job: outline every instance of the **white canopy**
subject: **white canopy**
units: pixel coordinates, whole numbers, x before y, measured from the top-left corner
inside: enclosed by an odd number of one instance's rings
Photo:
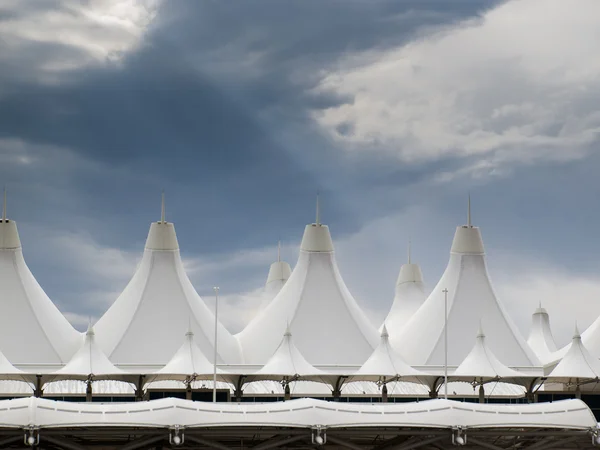
[[[257,380],[280,379],[284,376],[293,379],[301,378],[304,379],[319,380],[326,374],[309,363],[295,345],[289,327],[284,334],[280,344],[274,353],[264,366],[253,374],[247,378],[252,381]]]
[[[181,346],[166,365],[154,374],[150,376],[150,381],[169,380],[173,380],[206,379],[211,378],[214,371],[214,365],[202,352],[194,340],[194,332],[188,331],[185,335],[185,340]],[[222,373],[222,369],[217,369],[217,373]]]
[[[495,379],[500,379],[523,380],[532,378],[531,375],[525,374],[510,368],[501,362],[487,345],[486,338],[481,325],[480,325],[475,344],[470,352],[453,373],[451,379],[456,380],[458,379],[466,381],[487,381]]]
[[[131,403],[79,403],[55,401],[31,397],[0,401],[0,422],[4,428],[39,428],[74,427],[152,427],[164,429],[176,426],[191,428],[227,426],[250,426],[311,428],[317,425],[328,429],[362,427],[416,427],[453,429],[457,427],[470,428],[521,428],[587,430],[596,428],[597,422],[588,406],[580,400],[565,400],[548,403],[520,404],[477,404],[438,399],[409,403],[378,403],[374,404],[350,403],[338,403],[309,399],[302,399],[273,403],[219,403],[195,402],[173,398]]]
[[[117,380],[134,379],[135,375],[130,374],[114,366],[95,341],[95,333],[93,327],[90,325],[85,335],[84,341],[80,348],[66,365],[52,374],[52,380],[76,379],[81,380],[87,380],[92,379],[97,380],[108,379]]]
[[[81,336],[65,318],[48,297],[36,280],[24,260],[16,222],[2,217],[0,221],[0,299],[0,349],[13,364],[33,363],[40,364],[60,364],[68,360],[78,348]]]
[[[393,334],[398,334],[404,326],[424,302],[426,300],[425,287],[421,270],[419,265],[411,262],[410,247],[409,248],[408,263],[401,266],[399,274],[396,283],[394,300],[391,308],[384,322],[388,329]]]
[[[600,376],[600,362],[597,357],[593,356],[587,349],[583,343],[578,329],[576,326],[570,347],[562,359],[550,373],[548,376],[548,381],[566,381],[570,379],[577,379],[581,380],[598,379]]]
[[[390,381],[402,378],[404,382],[406,378],[413,380],[429,378],[433,377],[409,366],[404,360],[392,347],[389,342],[389,335],[385,324],[382,329],[380,343],[369,358],[356,372],[352,378],[354,380]]]
[[[268,275],[263,294],[263,300],[260,306],[259,310],[263,310],[279,292],[291,275],[291,266],[286,262],[281,260],[281,249],[280,242],[278,242],[278,248],[277,261],[271,264]]]
[[[289,323],[297,347],[311,364],[362,364],[370,355],[377,344],[377,331],[366,317],[348,290],[340,274],[336,263],[332,240],[327,226],[317,222],[306,226],[300,250],[299,259],[289,279],[267,308],[254,318],[238,336],[243,346],[245,361],[252,364],[264,364],[276,349],[285,330],[285,324]]]
[[[471,226],[469,217],[469,224],[457,228],[451,250],[449,263],[442,277],[433,291],[425,302],[407,323],[400,334],[391,336],[392,345],[399,349],[407,361],[413,365],[442,365],[444,361],[444,289],[448,289],[448,365],[457,366],[467,355],[471,348],[470,339],[476,332],[480,318],[488,325],[488,345],[495,353],[505,355],[505,363],[511,366],[536,366],[540,363],[508,315],[503,305],[495,295],[487,270],[484,247],[479,228]]]
[[[181,331],[190,326],[194,333],[196,342],[204,354],[212,354],[214,337],[214,315],[197,293],[187,276],[182,262],[174,225],[162,220],[152,223],[141,262],[133,277],[125,289],[96,325],[98,342],[111,360],[118,364],[153,365],[165,365],[181,344]],[[219,361],[227,363],[243,363],[241,349],[237,340],[219,323],[218,328],[218,351]]]
[[[552,353],[556,352],[557,348],[552,333],[549,320],[549,316],[546,310],[542,308],[541,303],[532,316],[532,323],[530,332],[527,343],[531,349],[535,352],[540,361],[547,362],[552,358]]]

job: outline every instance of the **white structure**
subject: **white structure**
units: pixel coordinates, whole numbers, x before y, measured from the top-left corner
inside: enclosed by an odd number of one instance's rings
[[[476,337],[476,341],[471,351],[457,368],[452,375],[452,380],[461,379],[467,381],[476,380],[482,382],[495,379],[522,380],[528,378],[532,378],[532,375],[522,373],[510,368],[501,362],[487,345],[486,338],[481,325]]]
[[[535,353],[541,362],[547,362],[552,359],[552,353],[556,352],[557,348],[552,333],[550,325],[549,316],[546,309],[542,308],[541,303],[538,308],[537,308],[532,316],[532,323],[527,343]]]
[[[87,380],[92,378],[95,380],[109,379],[113,380],[122,379],[133,379],[134,376],[116,367],[108,358],[100,348],[95,341],[95,333],[93,328],[90,323],[83,342],[80,348],[65,366],[53,373],[59,380],[72,379]]]
[[[505,363],[511,366],[533,366],[540,365],[538,359],[529,347],[508,315],[503,305],[496,297],[488,274],[484,247],[479,228],[471,226],[470,206],[467,225],[457,227],[451,249],[450,259],[446,269],[440,280],[426,301],[413,316],[399,335],[391,335],[391,344],[400,351],[408,362],[413,365],[444,365],[444,305],[445,301],[443,289],[448,288],[448,365],[457,366],[467,355],[471,349],[471,336],[476,334],[479,322],[482,319],[488,326],[488,344],[493,351],[506,357]]]
[[[551,381],[561,381],[566,382],[570,380],[577,380],[581,381],[593,379],[597,380],[600,376],[600,360],[591,354],[582,342],[582,338],[576,325],[571,344],[563,358],[550,373],[547,378]]]
[[[278,379],[284,377],[300,377],[304,379],[318,379],[325,374],[309,363],[295,345],[293,340],[291,332],[288,327],[285,332],[280,344],[276,350],[263,367],[249,377],[250,380],[267,380]]]
[[[395,297],[391,308],[384,322],[391,334],[394,335],[399,334],[404,326],[424,302],[426,298],[425,287],[421,270],[418,264],[412,263],[411,258],[411,251],[409,242],[408,257],[408,263],[401,266],[395,289]]]
[[[278,244],[278,250],[277,261],[271,264],[268,275],[263,294],[264,298],[260,306],[259,311],[264,309],[279,292],[291,275],[291,266],[286,262],[281,260],[281,246],[279,241]]]
[[[378,339],[377,331],[366,317],[348,290],[339,272],[336,262],[333,244],[328,227],[320,223],[318,212],[316,222],[306,226],[300,249],[298,261],[289,279],[267,308],[254,318],[238,336],[243,347],[246,364],[264,364],[277,348],[288,323],[294,336],[297,347],[310,363],[316,365],[330,365],[343,364],[360,365],[369,357],[377,345]]]
[[[408,365],[400,355],[391,346],[389,342],[389,336],[385,323],[382,328],[380,343],[373,353],[354,375],[352,380],[380,381],[382,382],[401,379],[415,380],[432,378],[432,376],[424,373]]]
[[[184,381],[190,379],[211,379],[213,375],[214,366],[202,352],[194,340],[194,332],[188,331],[185,335],[184,342],[165,366],[154,374],[150,376],[150,381],[169,380],[175,380]],[[217,369],[217,373],[221,373],[221,369]]]
[[[197,293],[186,274],[181,258],[174,225],[165,220],[163,200],[163,215],[160,221],[151,224],[142,260],[133,277],[125,289],[96,325],[98,342],[112,361],[117,364],[127,364],[154,367],[166,364],[181,344],[181,332],[191,327],[197,344],[205,355],[213,355],[214,327],[215,317]],[[218,349],[220,362],[228,363],[242,363],[241,349],[236,339],[219,323],[218,328]]]
[[[70,324],[48,297],[36,280],[24,260],[16,222],[6,218],[6,207],[4,207],[2,219],[0,221],[0,351],[14,364],[60,364],[66,362],[76,351],[81,341],[81,336]]]

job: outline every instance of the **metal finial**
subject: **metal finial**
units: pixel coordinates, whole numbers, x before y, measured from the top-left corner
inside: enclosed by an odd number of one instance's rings
[[[3,198],[3,202],[2,221],[5,222],[6,220],[6,216],[7,198],[7,193],[6,186],[4,186]]]
[[[281,242],[282,241],[278,240],[278,244],[277,259],[278,262],[281,262]]]
[[[407,253],[408,251],[408,264],[411,264],[411,240],[409,237],[408,244],[408,248]]]
[[[319,191],[317,191],[316,206],[316,222],[315,222],[318,226],[320,223],[320,195]]]
[[[471,216],[471,201],[470,192],[468,195],[468,211],[467,224],[470,229],[472,227]]]
[[[165,195],[164,190],[161,195],[161,223],[165,223],[165,217],[166,219],[165,210]]]

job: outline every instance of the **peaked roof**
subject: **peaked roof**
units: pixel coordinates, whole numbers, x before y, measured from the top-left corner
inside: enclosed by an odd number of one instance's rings
[[[448,289],[448,365],[457,365],[464,359],[471,349],[469,336],[476,334],[479,319],[488,324],[489,345],[496,353],[506,355],[506,363],[512,366],[538,366],[539,361],[519,332],[494,292],[487,269],[484,247],[479,228],[469,225],[457,227],[452,246],[449,262],[443,276],[425,302],[414,315],[398,335],[391,334],[391,343],[401,351],[408,363],[415,365],[442,365],[444,361],[444,310],[445,298],[444,289]]]
[[[96,325],[98,340],[103,349],[115,363],[158,365],[166,364],[181,344],[181,331],[190,325],[198,345],[204,354],[213,354],[214,328],[214,315],[197,293],[186,274],[181,258],[174,225],[162,220],[151,224],[142,260],[131,280],[123,292],[100,319]],[[218,360],[228,363],[242,363],[242,358],[240,346],[236,339],[219,323],[218,328]]]
[[[214,366],[202,352],[194,340],[194,332],[188,331],[185,335],[185,339],[183,343],[167,364],[163,368],[156,372],[156,377],[153,377],[153,381],[164,379],[184,379],[190,376],[196,378],[200,375],[204,375],[213,374]],[[221,369],[217,369],[217,373],[221,373]]]
[[[87,379],[91,374],[96,379],[115,379],[115,376],[120,377],[131,377],[133,376],[113,365],[95,341],[95,333],[93,327],[90,325],[85,335],[84,341],[80,348],[66,365],[62,368],[53,373],[60,376],[61,379],[69,378],[76,379]]]
[[[348,290],[338,270],[332,240],[327,226],[317,222],[306,226],[301,245],[298,261],[290,277],[279,293],[261,314],[257,315],[238,336],[243,348],[246,363],[257,364],[264,364],[280,343],[280,336],[284,333],[286,321],[288,322],[298,348],[311,364],[362,364],[371,354],[377,344],[377,331],[368,320]]]
[[[595,379],[600,377],[600,361],[588,351],[583,342],[577,326],[576,326],[570,347],[562,359],[550,373],[548,379],[566,378]]]
[[[426,300],[425,287],[423,280],[422,274],[419,264],[411,263],[409,255],[409,262],[401,266],[399,274],[396,283],[394,300],[391,308],[384,322],[393,334],[397,334]]]
[[[68,360],[76,350],[80,342],[80,333],[75,330],[48,297],[36,280],[24,260],[16,222],[4,218],[0,220],[0,298],[0,349],[10,361],[16,364],[25,363],[59,364]]]
[[[279,292],[291,275],[291,266],[286,262],[281,260],[280,243],[278,243],[278,256],[277,261],[271,264],[266,282],[264,287],[263,300],[261,303],[259,310],[264,309]]]
[[[389,342],[389,336],[386,325],[383,325],[379,344],[371,355],[355,374],[353,379],[358,380],[378,380],[382,377],[387,379],[411,377],[426,377],[430,376],[410,366],[392,347]]]
[[[541,361],[546,362],[552,358],[552,353],[556,352],[557,348],[552,333],[549,320],[549,316],[546,310],[542,308],[541,303],[532,316],[532,323],[529,336],[527,340],[527,344],[536,354]]]
[[[487,345],[486,338],[481,325],[477,334],[475,344],[470,352],[453,373],[452,378],[483,379],[491,379],[500,378],[504,379],[525,378],[531,378],[531,376],[519,372],[510,368],[501,362]]]
[[[285,376],[296,377],[319,377],[325,374],[309,363],[295,345],[293,340],[291,331],[288,326],[285,332],[283,338],[275,351],[264,366],[252,375],[252,379],[268,379],[272,376],[281,377]]]

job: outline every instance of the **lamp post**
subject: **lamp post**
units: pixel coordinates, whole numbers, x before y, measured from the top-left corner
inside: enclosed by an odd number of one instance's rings
[[[448,289],[444,288],[442,292],[444,293],[444,397],[447,401],[448,397],[448,339],[447,322],[448,296]]]
[[[214,350],[213,373],[213,403],[217,402],[216,401],[217,385],[216,387],[217,373],[217,342],[218,320],[218,299],[219,287],[215,286],[214,288],[215,296],[215,313],[214,336]]]

